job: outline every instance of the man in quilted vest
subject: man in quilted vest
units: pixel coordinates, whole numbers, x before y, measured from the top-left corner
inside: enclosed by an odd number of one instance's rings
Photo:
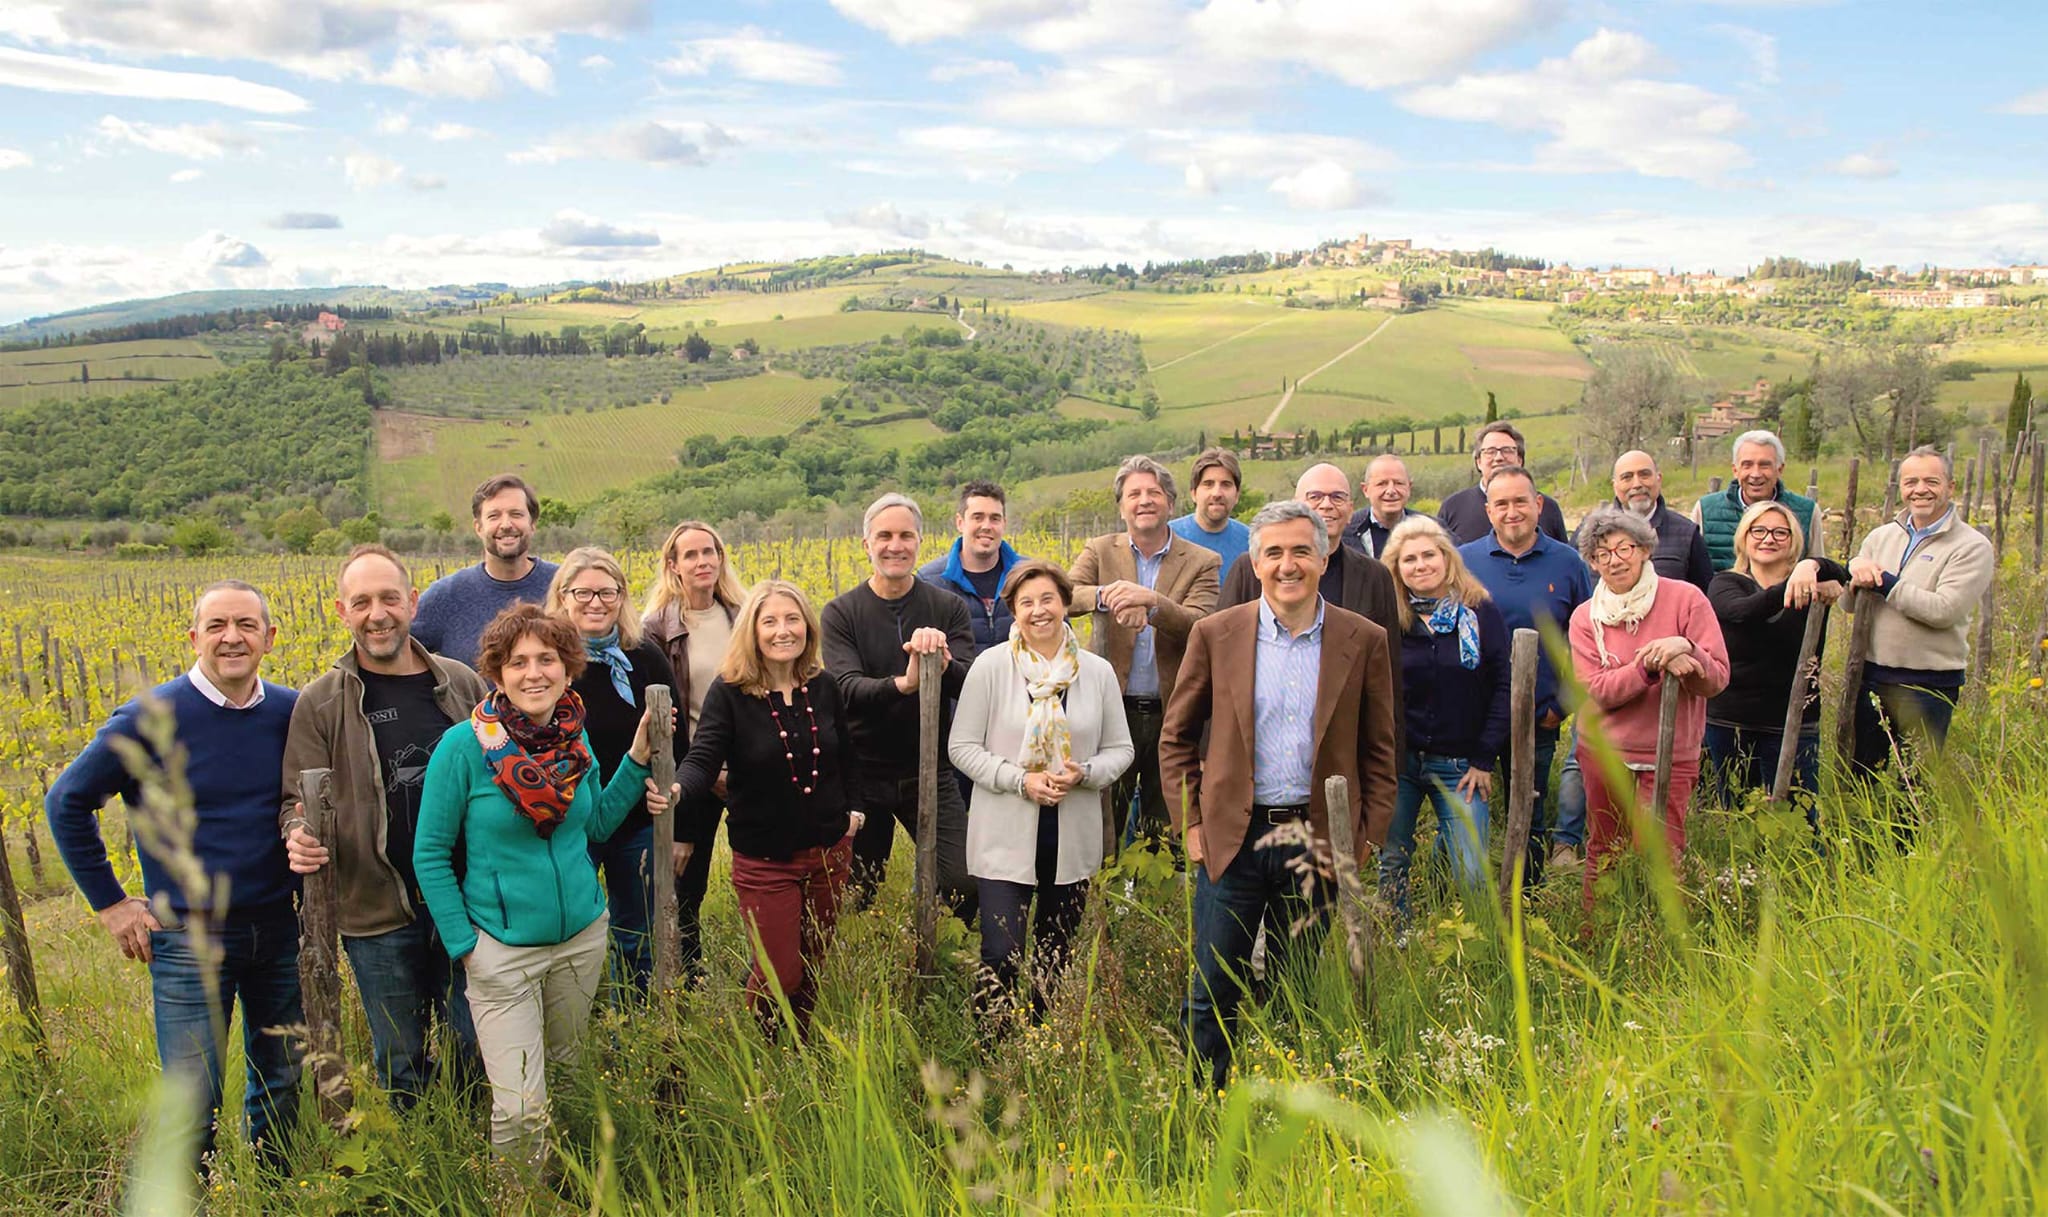
[[[1815,502],[1786,488],[1781,477],[1787,458],[1783,442],[1768,430],[1754,430],[1738,435],[1733,444],[1732,477],[1726,489],[1701,497],[1691,516],[1703,533],[1715,573],[1732,568],[1734,561],[1734,534],[1737,523],[1748,506],[1767,500],[1778,500],[1794,513],[1805,536],[1812,537]]]

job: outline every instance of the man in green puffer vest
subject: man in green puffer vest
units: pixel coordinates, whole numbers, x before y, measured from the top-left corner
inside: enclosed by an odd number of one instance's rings
[[[1811,552],[1815,502],[1786,488],[1781,477],[1786,461],[1786,451],[1779,437],[1767,430],[1752,430],[1739,435],[1733,443],[1732,479],[1726,489],[1704,495],[1694,507],[1691,518],[1701,528],[1715,572],[1731,569],[1734,562],[1734,535],[1738,521],[1748,507],[1768,499],[1783,503],[1795,515]]]

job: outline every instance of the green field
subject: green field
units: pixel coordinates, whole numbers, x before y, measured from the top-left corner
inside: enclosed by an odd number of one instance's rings
[[[134,391],[153,383],[190,378],[219,371],[223,365],[207,347],[192,339],[135,341],[0,352],[0,407],[41,400],[64,400]],[[82,368],[88,379],[81,380]]]
[[[498,472],[521,472],[548,496],[576,502],[674,467],[676,450],[692,435],[770,435],[785,432],[815,415],[821,397],[839,387],[838,382],[772,373],[674,393],[670,402],[588,412],[476,421],[387,412],[377,414],[377,499],[383,511],[393,519],[423,520],[439,509],[463,519],[475,484]]]

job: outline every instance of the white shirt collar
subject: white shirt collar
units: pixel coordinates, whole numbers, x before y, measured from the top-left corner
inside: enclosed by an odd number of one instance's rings
[[[234,705],[206,676],[196,662],[188,673],[190,681],[200,693],[215,705],[228,709],[249,710],[262,703],[266,695],[263,681],[259,677],[255,686],[255,691],[249,700],[241,705]]]

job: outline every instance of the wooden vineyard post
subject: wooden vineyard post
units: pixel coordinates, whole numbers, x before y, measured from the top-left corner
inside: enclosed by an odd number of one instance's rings
[[[2044,518],[2044,496],[2043,489],[2044,471],[2044,459],[2048,459],[2048,447],[2044,447],[2040,437],[2037,433],[2032,444],[2032,478],[2034,535],[2033,550],[2033,563],[2037,572],[2042,568],[2044,553],[2043,538],[2048,532],[2048,518]]]
[[[1818,665],[1819,644],[1828,614],[1828,607],[1816,597],[1808,605],[1800,652],[1793,673],[1792,690],[1784,722],[1779,753],[1770,797],[1775,802],[1783,803],[1789,799],[1800,735],[1809,698],[1817,695],[1817,683],[1814,678]],[[1807,556],[1817,558],[1824,556],[1825,529],[1818,526],[1814,529],[1814,544]],[[1824,509],[1816,502],[1814,515],[1817,521],[1824,517]]]
[[[1964,523],[1973,523],[1975,515],[1976,487],[1978,472],[1977,458],[1971,457],[1967,462],[1962,495],[1958,501],[1959,517]]]
[[[1711,494],[1720,492],[1723,486],[1723,479],[1718,475],[1710,478],[1708,485],[1708,493]]]
[[[1885,486],[1883,502],[1880,512],[1878,522],[1880,526],[1892,518],[1898,490],[1898,462],[1894,461],[1889,464],[1889,475]]]
[[[1651,806],[1648,819],[1653,826],[1664,825],[1671,786],[1675,744],[1674,736],[1682,683],[1666,674],[1661,681],[1658,738]]]
[[[1339,918],[1346,935],[1346,959],[1354,986],[1364,982],[1368,945],[1363,890],[1357,862],[1357,831],[1352,816],[1347,779],[1339,773],[1326,779],[1324,790]]]
[[[1516,877],[1525,864],[1534,805],[1535,697],[1539,640],[1536,630],[1525,628],[1514,630],[1511,654],[1511,764],[1509,806],[1499,883],[1503,908],[1510,907]]]
[[[654,817],[649,872],[653,887],[653,986],[656,993],[669,992],[681,977],[681,932],[673,861],[677,808],[673,807]],[[675,781],[674,730],[672,721],[673,691],[667,684],[649,685],[645,693],[649,720],[649,773],[657,789],[667,792]]]
[[[1994,541],[1994,576],[1986,587],[1981,600],[1979,630],[1975,657],[1975,676],[1980,685],[1992,668],[1996,591],[1996,568],[2002,558],[2005,539],[2005,516],[1999,512],[1990,523]],[[1990,508],[1996,513],[2001,500],[2001,463],[1994,452],[1988,470],[1990,481]]]
[[[24,698],[28,698],[30,691],[30,684],[24,657],[23,635],[21,625],[17,622],[13,628],[13,645],[14,665],[19,693]],[[2039,477],[2038,472],[2035,479],[2038,485]]]
[[[941,693],[943,662],[939,652],[930,652],[914,657],[919,666],[919,735],[916,848],[914,882],[918,975],[927,978],[937,977],[938,883],[937,844],[938,784],[941,779],[940,762]]]
[[[1845,558],[1855,553],[1857,496],[1860,467],[1860,457],[1852,457],[1849,468],[1845,492],[1843,533],[1841,551]]]
[[[39,1056],[48,1051],[32,957],[19,895],[14,880],[4,834],[0,834],[0,956],[4,956],[10,984],[17,1005],[27,1024],[29,1037]]]
[[[304,877],[301,901],[301,932],[299,968],[308,1042],[307,1063],[314,1077],[321,1119],[339,1132],[353,1100],[341,1038],[338,914],[338,870],[332,863]],[[300,772],[300,792],[307,833],[330,847],[334,841],[334,810],[330,768],[313,768]]]
[[[1852,764],[1856,749],[1856,713],[1860,704],[1863,669],[1878,609],[1879,595],[1868,587],[1853,590],[1851,603],[1854,619],[1845,666],[1844,681],[1844,695],[1838,712],[1837,731],[1837,751],[1840,762],[1845,765]]]

